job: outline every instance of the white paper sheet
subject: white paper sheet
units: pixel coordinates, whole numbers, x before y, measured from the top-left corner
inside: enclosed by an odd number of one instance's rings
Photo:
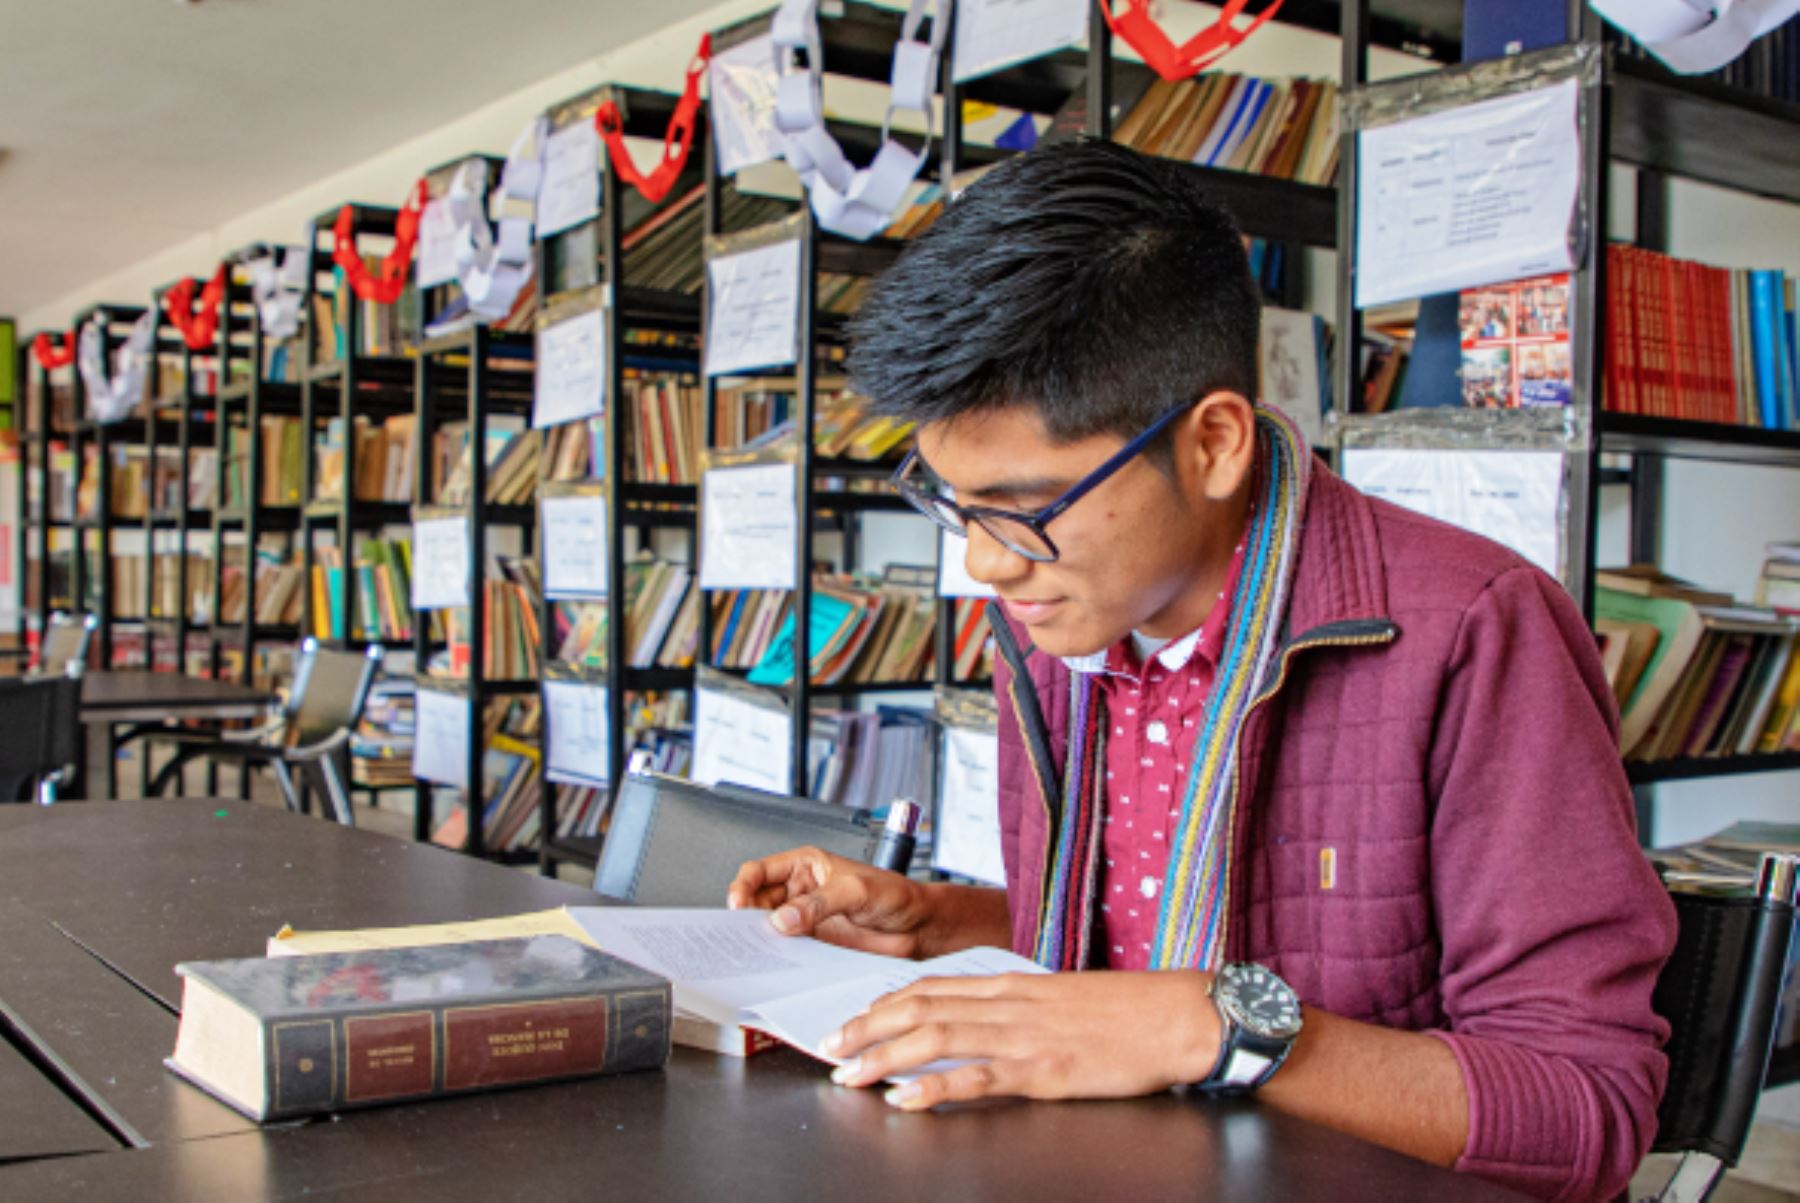
[[[708,260],[709,316],[705,345],[706,372],[710,376],[795,363],[797,355],[799,307],[802,290],[800,274],[801,246],[797,240],[789,240]]]
[[[703,476],[701,502],[700,585],[704,589],[765,588],[794,588],[797,584],[795,541],[798,527],[796,466],[784,463],[709,469]]]
[[[1564,472],[1563,455],[1554,451],[1374,449],[1352,447],[1344,452],[1344,478],[1366,493],[1478,533],[1507,546],[1555,578],[1559,573],[1561,541],[1560,503]]]
[[[1002,949],[981,947],[922,962],[879,956],[838,947],[807,937],[785,937],[771,930],[767,912],[669,908],[571,907],[568,912],[600,949],[672,980],[674,1007],[722,1024],[740,1023],[767,1031],[829,1063],[840,1063],[820,1050],[823,1040],[879,998],[923,978],[1047,972],[1033,962]],[[902,1081],[952,1065],[942,1062],[891,1080]]]
[[[606,388],[606,334],[604,309],[588,310],[539,330],[535,337],[536,365],[532,425],[541,428],[603,414]]]
[[[599,172],[601,146],[598,133],[591,119],[576,119],[546,138],[543,175],[537,202],[537,236],[541,239],[595,218],[599,210]]]
[[[551,782],[593,786],[607,782],[610,775],[605,685],[595,682],[548,679],[542,683],[547,729],[544,763],[546,778]]]
[[[1359,135],[1356,303],[1359,308],[1501,281],[1570,270],[1574,265],[1569,239],[1580,172],[1576,80],[1364,130]]]
[[[1718,70],[1741,56],[1754,40],[1769,33],[1800,11],[1800,0],[1591,0],[1592,7],[1610,22],[1626,31],[1675,71],[1692,74]]]
[[[724,691],[703,688],[696,690],[692,779],[701,784],[714,785],[725,781],[786,794],[789,785],[788,762],[791,738],[790,716],[784,711],[761,706]]]
[[[945,727],[942,734],[941,798],[933,832],[932,868],[996,885],[1005,885],[998,810],[998,741],[995,732],[969,728]]]
[[[427,201],[421,214],[416,265],[416,283],[419,288],[434,287],[456,278],[456,245],[458,232],[447,205],[442,199]]]
[[[607,590],[608,547],[606,535],[606,501],[604,495],[596,493],[544,497],[541,502],[543,582],[544,595],[550,599],[603,597]]]
[[[945,597],[995,597],[993,588],[975,579],[967,572],[966,561],[967,539],[940,528],[938,595]]]
[[[467,698],[438,690],[419,688],[415,695],[415,733],[412,768],[414,776],[420,779],[467,789],[471,707]]]
[[[1266,305],[1262,311],[1260,341],[1260,398],[1295,421],[1311,447],[1321,447],[1324,435],[1317,320],[1313,314]]]
[[[713,55],[709,65],[709,105],[720,175],[730,176],[744,168],[781,158],[782,140],[774,122],[778,83],[771,38],[765,34]]]
[[[959,83],[1082,41],[1088,31],[1088,0],[957,0],[952,56],[954,81]]]
[[[412,603],[415,609],[433,609],[466,606],[470,604],[470,555],[468,521],[463,516],[415,520],[413,527]]]

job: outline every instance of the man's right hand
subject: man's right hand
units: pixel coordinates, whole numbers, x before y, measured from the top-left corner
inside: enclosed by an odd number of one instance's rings
[[[728,890],[727,903],[733,909],[762,909],[772,911],[771,921],[776,930],[788,935],[811,935],[831,943],[878,954],[918,959],[947,951],[934,936],[934,888],[901,875],[827,853],[815,847],[803,847],[742,864]]]

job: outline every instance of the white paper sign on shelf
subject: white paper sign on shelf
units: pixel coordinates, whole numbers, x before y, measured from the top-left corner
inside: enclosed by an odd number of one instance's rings
[[[975,579],[966,570],[967,539],[940,528],[938,595],[945,597],[991,597],[995,596],[993,588]]]
[[[943,728],[941,794],[933,835],[932,868],[995,885],[1005,885],[998,807],[998,739],[994,731],[971,728],[947,727]]]
[[[470,554],[468,520],[461,516],[417,519],[413,524],[412,604],[417,610],[468,606],[470,602]]]
[[[1502,281],[1568,271],[1575,267],[1570,234],[1581,173],[1577,82],[1573,80],[1360,131],[1358,149],[1356,306],[1360,308]]]
[[[598,493],[546,496],[541,500],[542,524],[543,589],[546,598],[604,598],[607,590],[608,552],[605,496]]]
[[[780,79],[774,67],[775,57],[770,36],[765,34],[713,55],[708,65],[709,106],[720,174],[729,177],[744,168],[781,158],[782,140],[774,120]]]
[[[787,712],[759,705],[727,691],[702,688],[696,690],[692,779],[706,786],[729,782],[787,794],[790,741],[790,719]]]
[[[421,288],[435,287],[456,278],[456,248],[458,229],[450,214],[449,207],[442,198],[428,201],[421,214],[416,265],[416,285]]]
[[[606,388],[606,334],[604,309],[591,309],[539,329],[535,335],[536,361],[532,425],[541,428],[603,414]]]
[[[460,695],[421,687],[415,691],[415,730],[412,769],[414,776],[420,779],[463,788],[468,788],[471,706],[468,699]]]
[[[788,462],[708,469],[703,476],[701,499],[700,583],[702,589],[766,588],[789,589],[797,586],[796,549],[798,522],[796,486],[797,468]]]
[[[709,317],[705,345],[706,374],[712,376],[795,363],[798,351],[798,328],[801,287],[801,246],[798,240],[789,239],[766,246],[714,257],[708,261]]]
[[[960,83],[1046,54],[1081,41],[1087,35],[1089,0],[957,0],[954,20],[955,30],[952,50],[954,82]]]
[[[1564,471],[1563,454],[1556,451],[1411,449],[1350,447],[1344,451],[1344,478],[1364,492],[1501,542],[1555,578],[1559,573],[1562,524],[1560,518]]]
[[[605,685],[600,683],[577,680],[546,679],[543,684],[546,723],[545,776],[550,782],[593,786],[609,781],[609,757]]]
[[[537,235],[540,239],[594,219],[599,213],[599,178],[601,145],[597,129],[589,118],[577,118],[546,138],[543,173],[537,204]]]

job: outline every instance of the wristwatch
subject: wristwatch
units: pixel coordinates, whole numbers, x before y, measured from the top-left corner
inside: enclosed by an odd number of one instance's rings
[[[1268,1080],[1284,1062],[1303,1025],[1300,999],[1286,982],[1262,965],[1251,963],[1227,963],[1217,971],[1207,991],[1220,1012],[1221,1034],[1219,1057],[1208,1076],[1194,1085],[1196,1090],[1211,1095],[1241,1095],[1256,1089]]]

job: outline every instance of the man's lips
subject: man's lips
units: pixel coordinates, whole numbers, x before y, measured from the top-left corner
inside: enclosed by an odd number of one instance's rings
[[[1008,613],[1016,620],[1027,625],[1033,625],[1045,621],[1062,603],[1062,599],[1057,599],[1034,601],[1008,599],[1002,598],[1003,603]]]

